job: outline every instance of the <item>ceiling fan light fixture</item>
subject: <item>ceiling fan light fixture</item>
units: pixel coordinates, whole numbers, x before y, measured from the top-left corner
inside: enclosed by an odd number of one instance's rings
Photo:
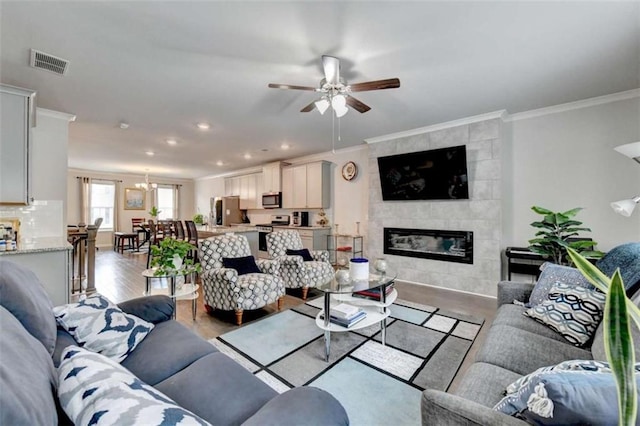
[[[334,110],[342,109],[345,108],[346,104],[346,99],[344,95],[338,94],[334,96],[333,95],[331,102],[331,106],[332,106]]]
[[[315,105],[321,115],[323,115],[329,107],[330,105],[329,101],[324,97],[323,98],[315,102]]]
[[[348,112],[348,108],[345,106],[341,106],[343,107],[334,108],[335,114],[336,112],[336,117],[340,118],[341,117],[342,117]]]

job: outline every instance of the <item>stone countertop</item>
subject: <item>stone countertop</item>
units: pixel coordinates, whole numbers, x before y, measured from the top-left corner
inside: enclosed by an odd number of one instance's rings
[[[330,230],[331,228],[332,227],[314,226],[297,226],[285,225],[279,226],[281,225],[275,225],[274,228],[284,229],[303,230]]]
[[[47,252],[68,250],[72,250],[72,245],[63,237],[43,237],[37,238],[27,239],[19,241],[16,250],[6,251],[0,252],[0,256],[6,255],[19,254],[32,253]]]
[[[228,233],[246,233],[257,232],[256,227],[227,226],[205,226],[198,229],[198,238],[203,239],[208,238],[213,236],[222,235]]]

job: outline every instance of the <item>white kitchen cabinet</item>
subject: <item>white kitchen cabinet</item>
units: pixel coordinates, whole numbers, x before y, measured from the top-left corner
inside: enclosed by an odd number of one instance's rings
[[[35,124],[35,92],[11,86],[0,85],[0,204],[9,205],[28,205],[31,197],[30,164],[31,127]]]
[[[255,209],[257,205],[256,202],[257,201],[256,196],[257,191],[256,187],[257,185],[256,174],[249,175],[244,175],[239,177],[240,189],[239,193],[240,197],[240,209]]]
[[[330,205],[330,189],[331,163],[324,161],[310,163],[292,166],[283,169],[283,208],[328,208]]]
[[[287,163],[280,162],[273,162],[275,163],[270,163],[263,166],[263,192],[279,192],[283,191],[282,186],[282,166]]]
[[[329,235],[330,229],[297,229],[299,234],[304,248],[311,250],[327,250],[327,235]]]

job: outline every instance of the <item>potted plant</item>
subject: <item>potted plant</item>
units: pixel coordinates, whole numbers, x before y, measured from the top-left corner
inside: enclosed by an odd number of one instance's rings
[[[193,222],[197,225],[204,225],[204,218],[203,214],[199,213],[198,213],[193,216]]]
[[[186,258],[190,251],[197,248],[188,242],[172,238],[165,238],[157,245],[151,245],[151,254],[150,267],[155,269],[154,276],[186,275],[195,272],[200,272],[201,264],[194,264],[193,258]]]
[[[529,240],[529,249],[533,252],[541,255],[560,265],[569,265],[571,261],[567,254],[567,249],[570,248],[590,259],[597,259],[602,257],[604,253],[593,249],[597,242],[591,240],[573,241],[569,241],[570,238],[578,236],[579,232],[592,232],[589,228],[581,227],[582,222],[575,220],[574,217],[583,208],[576,208],[563,212],[555,212],[534,205],[531,209],[535,212],[543,216],[542,220],[531,223],[533,227],[539,229],[535,234],[536,238]]]
[[[573,262],[582,273],[600,291],[606,293],[606,300],[604,310],[603,326],[606,357],[616,381],[618,398],[619,425],[631,426],[636,424],[638,391],[636,384],[634,343],[631,333],[631,325],[633,321],[640,328],[640,309],[626,296],[623,281],[618,268],[610,279],[575,250],[568,248],[568,253]]]
[[[152,206],[148,213],[149,213],[151,217],[157,220],[157,216],[162,212],[155,206]]]

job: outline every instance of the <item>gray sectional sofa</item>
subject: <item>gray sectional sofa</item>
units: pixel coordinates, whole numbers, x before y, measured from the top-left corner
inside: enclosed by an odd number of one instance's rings
[[[347,415],[340,403],[328,393],[316,388],[306,387],[293,389],[280,395],[245,369],[185,327],[171,318],[174,307],[172,299],[164,296],[151,296],[119,304],[120,309],[156,324],[150,333],[121,364],[143,381],[170,397],[180,406],[214,425],[312,425],[345,425],[349,423]],[[0,261],[0,382],[0,424],[12,425],[31,424],[52,425],[70,423],[58,406],[56,390],[57,380],[56,367],[63,349],[76,343],[72,336],[62,329],[57,329],[51,303],[34,273],[10,262]]]
[[[602,324],[597,328],[591,347],[579,348],[567,342],[560,334],[522,314],[526,308],[511,303],[515,300],[527,302],[535,284],[503,281],[498,284],[498,310],[487,336],[476,357],[475,361],[465,373],[455,392],[451,394],[434,390],[424,390],[421,401],[422,425],[524,425],[529,424],[523,421],[492,410],[493,406],[501,400],[507,386],[519,378],[541,367],[554,365],[566,360],[579,359],[592,359],[606,361],[603,340]],[[640,359],[640,331],[633,326],[636,359]],[[640,301],[640,292],[631,298],[637,305]]]

